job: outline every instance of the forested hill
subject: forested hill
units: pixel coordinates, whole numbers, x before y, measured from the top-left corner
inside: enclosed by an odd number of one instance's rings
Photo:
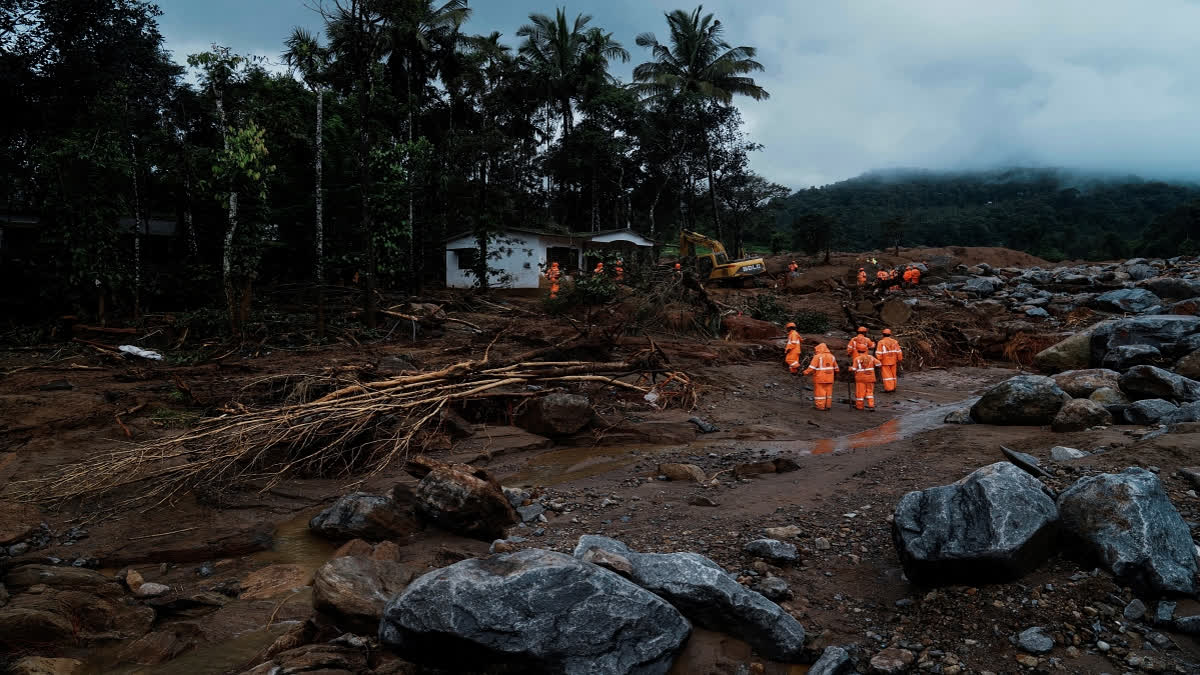
[[[830,224],[835,248],[870,249],[896,245],[954,245],[1007,246],[1053,260],[1068,258],[1106,259],[1136,255],[1168,256],[1200,253],[1200,184],[1143,180],[1137,177],[1099,177],[1052,169],[1009,169],[958,173],[911,170],[878,171],[826,186],[799,191],[785,199],[778,223],[784,237],[791,233],[798,248],[821,249],[820,237],[809,231]]]

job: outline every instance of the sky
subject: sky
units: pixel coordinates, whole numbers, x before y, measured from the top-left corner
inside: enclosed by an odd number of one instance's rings
[[[792,0],[706,0],[703,9],[722,21],[728,43],[756,47],[765,70],[754,77],[771,95],[767,101],[737,100],[751,138],[766,147],[753,158],[752,168],[769,179],[795,189],[828,184],[875,169],[912,168],[955,170],[1021,165],[1063,167],[1076,170],[1141,174],[1146,177],[1200,179],[1200,12],[1200,0],[1156,0],[1151,4],[1114,0],[1006,0],[1002,2],[965,2],[961,0],[853,0],[847,3]],[[318,31],[322,25],[309,0],[156,0],[163,11],[159,26],[178,61],[215,43],[278,60],[283,40],[295,25]],[[472,0],[473,15],[465,30],[485,34],[497,29],[514,48],[516,30],[533,11],[552,15],[558,6],[594,16],[591,24],[608,30],[633,54],[630,64],[617,64],[613,73],[628,82],[633,65],[646,60],[646,52],[634,44],[635,35],[648,30],[665,39],[664,11],[695,6],[671,0],[574,0],[568,3],[539,0]]]

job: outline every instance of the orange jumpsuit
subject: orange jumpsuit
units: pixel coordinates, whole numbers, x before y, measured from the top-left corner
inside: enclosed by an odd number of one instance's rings
[[[818,410],[831,410],[833,400],[833,388],[836,374],[839,370],[836,360],[826,345],[823,343],[816,346],[814,355],[808,367],[802,374],[807,375],[813,375],[814,397],[814,407]]]
[[[622,282],[624,273],[623,261],[618,260],[615,269],[616,275],[615,280],[618,282]]]
[[[803,339],[795,329],[789,330],[787,342],[785,348],[785,360],[792,374],[798,373],[800,369],[800,362]]]
[[[911,284],[915,286],[915,285],[919,285],[921,273],[919,268],[913,267],[911,275]]]
[[[550,291],[550,299],[557,299],[557,294],[560,289],[558,281],[561,273],[558,262],[554,262],[546,274],[547,277],[551,284]]]
[[[847,348],[847,355],[853,358],[856,353],[857,353],[859,345],[865,345],[867,349],[871,349],[875,347],[875,342],[873,341],[865,335],[860,334],[850,339]]]
[[[903,359],[903,353],[898,342],[894,338],[886,336],[879,341],[875,354],[881,364],[881,377],[884,387],[884,391],[889,392],[895,391],[897,384],[897,366]]]
[[[789,276],[795,276],[798,270],[798,264],[793,260],[788,267],[789,272]]]
[[[865,270],[859,269],[857,276],[857,282],[859,286],[864,286],[867,280],[867,276]]]
[[[887,271],[880,269],[876,274],[877,280],[881,282],[886,282],[889,277]]]
[[[876,381],[874,367],[882,365],[878,359],[866,352],[862,352],[853,358],[850,369],[854,374],[856,387],[855,398],[855,408],[863,411],[865,400],[866,408],[875,409],[874,386]]]
[[[599,262],[592,273],[598,275],[604,273],[604,262]]]

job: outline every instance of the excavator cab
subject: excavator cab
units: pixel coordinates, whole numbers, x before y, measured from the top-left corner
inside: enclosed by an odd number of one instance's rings
[[[691,231],[682,230],[679,250],[681,258],[695,258],[696,268],[701,280],[738,284],[753,284],[756,277],[765,272],[765,262],[760,258],[746,258],[731,261],[723,244],[719,241]],[[699,253],[697,247],[706,247],[710,253]]]

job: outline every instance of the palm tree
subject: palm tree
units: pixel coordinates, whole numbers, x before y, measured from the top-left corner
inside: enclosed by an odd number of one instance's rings
[[[519,50],[521,55],[528,59],[533,69],[543,78],[546,95],[561,117],[564,136],[568,136],[573,128],[573,102],[579,98],[589,78],[606,77],[610,59],[629,60],[630,56],[620,43],[612,39],[612,35],[597,28],[586,29],[593,17],[579,13],[572,24],[568,24],[565,8],[558,8],[554,19],[544,14],[530,14],[530,23],[518,29],[516,35],[525,39]]]
[[[323,293],[323,185],[323,95],[325,87],[324,80],[331,58],[330,51],[321,46],[316,36],[301,28],[295,28],[292,34],[285,42],[286,50],[282,58],[291,71],[298,71],[304,82],[316,94],[316,122],[314,134],[315,154],[314,160],[315,182],[315,265],[314,274],[317,296],[317,310],[318,336],[324,335]]]
[[[651,51],[652,60],[637,66],[633,72],[635,90],[649,101],[671,106],[685,105],[696,119],[702,118],[705,104],[730,105],[735,95],[747,96],[757,101],[768,99],[770,94],[747,75],[764,69],[761,63],[754,60],[756,49],[748,46],[733,47],[722,38],[723,25],[710,14],[703,15],[701,6],[690,13],[678,9],[666,14],[670,35],[670,46],[660,43],[653,33],[644,33],[636,37],[636,44]],[[710,197],[718,240],[723,234],[718,211],[711,142],[706,139],[705,152]]]

